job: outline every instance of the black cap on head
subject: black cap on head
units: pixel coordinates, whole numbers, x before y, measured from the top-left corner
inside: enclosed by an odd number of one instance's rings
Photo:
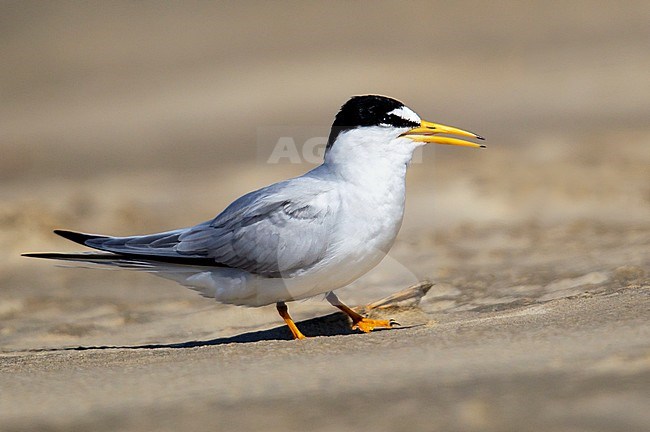
[[[404,106],[404,104],[394,99],[388,97],[376,95],[366,95],[362,96],[355,96],[348,100],[341,108],[336,116],[332,126],[326,150],[333,145],[339,134],[345,131],[359,127],[367,126],[388,125],[401,128],[404,127],[418,127],[419,123],[389,113]]]

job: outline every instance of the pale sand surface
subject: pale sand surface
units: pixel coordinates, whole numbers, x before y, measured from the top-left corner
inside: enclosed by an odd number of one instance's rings
[[[18,430],[26,426],[47,430],[180,430],[186,428],[227,430],[351,430],[361,428],[375,430],[599,430],[643,431],[648,424],[647,399],[650,380],[649,326],[647,320],[647,304],[650,288],[619,289],[605,294],[592,294],[496,312],[471,312],[435,315],[439,321],[435,325],[370,334],[321,337],[298,342],[274,340],[190,348],[128,348],[12,354],[2,358],[2,385],[12,393],[2,391],[5,429]]]
[[[543,2],[420,4],[421,17],[385,3],[370,9],[363,3],[279,8],[257,5],[152,6],[145,3],[77,6],[18,2],[2,5],[0,135],[0,430],[273,430],[645,431],[650,429],[650,155],[649,3],[631,1],[623,8],[608,2],[567,2],[560,10]],[[435,283],[419,307],[386,311],[406,328],[364,335],[350,332],[345,321],[321,298],[288,305],[296,320],[312,339],[292,342],[273,307],[250,309],[218,305],[168,281],[139,273],[63,268],[18,256],[23,251],[80,250],[50,233],[55,227],[119,235],[164,230],[208,220],[240,194],[309,169],[309,165],[265,164],[277,136],[323,134],[338,106],[351,94],[380,92],[404,99],[427,119],[472,129],[488,137],[488,149],[428,148],[408,173],[407,217],[389,257],[375,270],[338,294],[352,305],[363,305],[426,278]],[[400,37],[381,31],[388,23],[400,28]]]

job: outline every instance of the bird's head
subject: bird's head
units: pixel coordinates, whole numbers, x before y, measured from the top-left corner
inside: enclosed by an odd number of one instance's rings
[[[464,146],[482,148],[484,145],[444,135],[451,135],[467,137],[483,140],[481,136],[464,130],[423,120],[412,110],[399,101],[388,97],[376,95],[353,96],[342,106],[333,123],[326,148],[326,161],[330,153],[337,153],[336,158],[341,158],[365,152],[365,154],[395,154],[410,158],[416,147],[429,143]]]

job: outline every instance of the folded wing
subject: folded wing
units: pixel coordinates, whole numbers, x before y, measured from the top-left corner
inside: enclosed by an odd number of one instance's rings
[[[321,180],[305,177],[287,182],[282,182],[245,195],[234,202],[216,218],[193,227],[144,236],[118,237],[96,236],[59,230],[60,235],[90,247],[128,257],[193,265],[211,265],[238,268],[256,274],[272,277],[277,277],[308,268],[323,258],[331,241],[330,234],[338,212],[336,191]]]

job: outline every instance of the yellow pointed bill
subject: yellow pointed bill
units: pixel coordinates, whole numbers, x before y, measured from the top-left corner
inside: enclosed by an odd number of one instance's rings
[[[467,137],[484,140],[483,136],[467,131],[453,127],[422,120],[420,126],[412,129],[400,136],[407,137],[418,142],[432,143],[439,144],[464,146],[478,148],[485,148],[485,145],[457,138],[437,135],[440,134],[453,135]]]

